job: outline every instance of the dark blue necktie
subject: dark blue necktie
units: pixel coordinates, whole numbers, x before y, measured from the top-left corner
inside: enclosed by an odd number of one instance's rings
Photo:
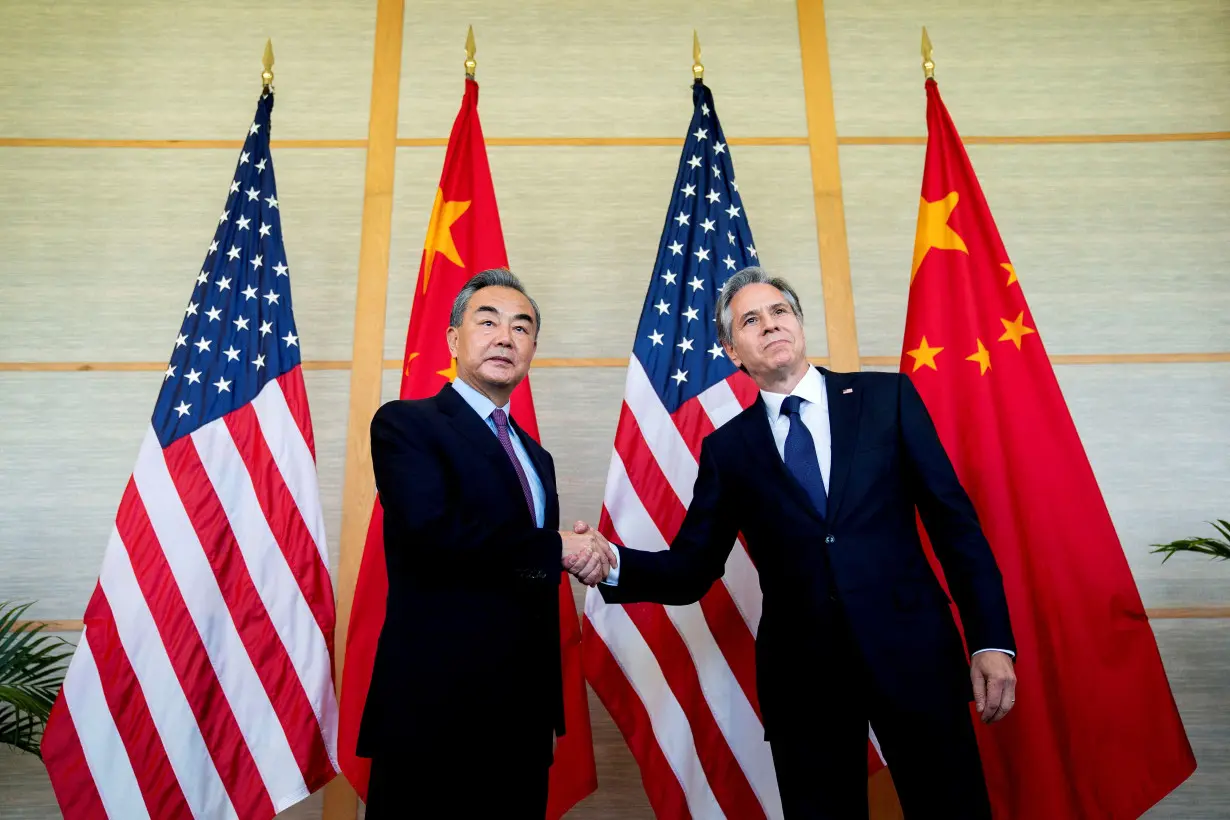
[[[789,416],[790,428],[785,442],[784,453],[784,461],[787,468],[797,481],[804,487],[821,517],[826,517],[827,495],[813,437],[801,418],[800,410],[803,399],[798,396],[790,395],[783,401],[780,413]]]

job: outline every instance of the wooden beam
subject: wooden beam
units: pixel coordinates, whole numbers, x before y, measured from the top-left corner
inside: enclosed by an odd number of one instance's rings
[[[810,157],[829,356],[835,371],[858,371],[860,367],[839,161],[836,127],[823,0],[797,0],[797,8]]]
[[[367,531],[375,497],[368,426],[381,401],[385,318],[391,236],[404,19],[404,0],[377,0],[377,11],[362,223],[357,283],[344,482],[340,559],[337,575],[337,624],[335,638],[335,678],[340,690],[350,612]],[[322,820],[354,820],[358,810],[357,794],[344,777],[337,777],[325,789]]]

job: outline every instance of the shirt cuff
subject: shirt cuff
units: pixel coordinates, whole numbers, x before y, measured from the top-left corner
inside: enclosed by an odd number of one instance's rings
[[[619,564],[620,560],[618,547],[614,544],[610,544],[610,547],[615,556],[617,565],[610,570],[605,580],[599,583],[611,586],[617,586],[619,577],[620,568]]]
[[[996,648],[986,648],[975,651],[971,655],[971,657],[982,652],[993,651],[1001,652],[1008,655],[1013,658],[1015,658],[1015,652],[1009,650]]]

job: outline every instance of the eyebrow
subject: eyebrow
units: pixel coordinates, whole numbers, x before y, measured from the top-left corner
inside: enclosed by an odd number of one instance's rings
[[[475,309],[475,314],[486,312],[494,314],[497,316],[501,315],[499,310],[493,306],[481,305]],[[533,325],[534,321],[533,317],[525,313],[520,313],[512,316],[512,322],[524,321]]]
[[[789,305],[785,301],[781,301],[768,306],[767,306],[766,310],[772,310],[781,307],[785,307],[789,309]],[[758,312],[757,308],[746,312],[740,316],[740,322],[744,322],[749,317],[754,315]]]

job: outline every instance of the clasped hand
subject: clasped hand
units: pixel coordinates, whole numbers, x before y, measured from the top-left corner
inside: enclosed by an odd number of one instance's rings
[[[587,586],[594,586],[606,579],[611,569],[617,566],[618,562],[614,552],[606,538],[583,521],[577,521],[572,532],[561,531],[562,547],[561,565]]]

